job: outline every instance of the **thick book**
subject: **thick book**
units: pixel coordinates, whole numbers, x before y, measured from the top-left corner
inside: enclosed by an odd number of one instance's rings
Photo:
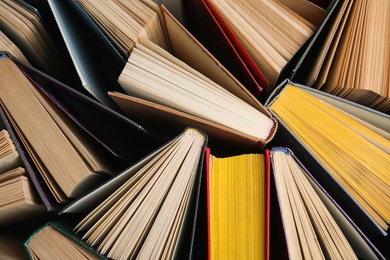
[[[24,246],[24,242],[29,238],[31,234],[45,223],[54,219],[55,218],[55,214],[47,216],[41,215],[34,219],[28,218],[24,221],[19,222],[16,224],[12,224],[1,227],[0,232],[0,252],[2,259],[13,259],[26,260],[30,259],[27,251]]]
[[[22,166],[22,162],[19,155],[18,151],[13,141],[11,136],[8,131],[5,127],[3,122],[1,122],[0,125],[0,177],[4,173],[15,169]]]
[[[225,259],[234,255],[237,259],[270,259],[270,234],[271,230],[270,221],[270,160],[269,153],[255,153],[241,154],[224,157],[218,157],[212,154],[212,150],[208,148],[206,151],[206,187],[207,223],[208,259]]]
[[[17,60],[7,53],[1,53],[0,64],[4,71],[10,71],[2,77],[1,93],[3,118],[11,127],[23,151],[24,156],[29,158],[28,164],[35,171],[27,171],[37,173],[42,177],[35,181],[36,174],[30,175],[39,192],[42,185],[48,187],[58,203],[65,202],[70,198],[79,196],[95,185],[92,179],[96,179],[98,183],[109,177],[107,173],[115,174],[148,153],[159,145],[159,141],[153,139],[141,126],[86,96],[59,82],[47,75]],[[92,182],[88,184],[90,176]],[[102,172],[106,172],[107,177]],[[63,178],[67,174],[68,178]],[[68,176],[73,176],[70,180]],[[44,203],[47,198],[43,198]]]
[[[389,40],[388,35],[389,14],[390,7],[380,1],[362,1],[339,1],[338,6],[333,13],[315,45],[312,49],[311,53],[296,72],[293,81],[311,87],[316,88],[388,114],[390,110],[388,70],[390,62],[388,51]]]
[[[379,112],[320,91],[285,80],[267,102],[266,106],[279,122],[279,130],[274,139],[275,143],[288,145],[299,157],[318,181],[363,231],[386,235],[389,223],[388,210],[386,199],[389,184],[386,180],[389,164],[389,116]]]
[[[384,257],[368,238],[356,225],[351,219],[326,191],[322,187],[294,154],[292,150],[286,147],[273,147],[270,151],[271,162],[273,175],[273,185],[277,199],[277,211],[281,218],[282,234],[280,235],[283,242],[278,245],[273,245],[274,258],[282,251],[280,245],[285,244],[288,258],[293,259],[299,259],[309,257],[317,259],[325,258],[340,259],[384,259]],[[272,218],[273,228],[278,226],[276,218]],[[274,239],[274,243],[279,243]]]
[[[207,144],[207,135],[193,128],[187,128],[179,135],[135,164],[131,166],[96,189],[71,203],[62,210],[59,214],[82,212],[89,213],[75,226],[75,231],[82,234],[87,244],[97,247],[98,252],[111,258],[116,258],[120,256],[142,256],[150,258],[191,258],[193,254],[199,253],[194,251],[199,240],[195,238],[201,230],[202,226],[198,226],[197,220],[201,185],[203,178],[203,165],[205,148]]]
[[[19,159],[22,161],[21,165],[28,174],[30,180],[33,184],[41,200],[45,206],[48,211],[55,211],[59,209],[61,205],[55,198],[42,176],[39,172],[32,159],[22,142],[15,131],[15,130],[2,108],[0,109],[1,126],[9,133],[17,151]]]
[[[339,1],[337,0],[329,6],[326,17],[321,25],[310,40],[310,48],[305,49],[295,67],[291,70],[291,74],[288,75],[288,78],[293,81],[308,86],[312,86],[316,82],[322,82],[322,76],[319,76],[321,70],[325,69],[326,65],[322,65],[326,63],[326,58],[332,51],[332,41],[336,41],[342,31],[338,28],[343,28],[347,16],[349,12],[352,1]]]
[[[186,126],[197,127],[205,131],[213,142],[218,143],[225,147],[232,144],[237,144],[234,148],[241,149],[245,147],[252,150],[259,150],[271,139],[277,127],[275,120],[271,118],[267,110],[258,102],[254,102],[255,107],[233,95],[233,94],[159,47],[152,43],[145,40],[135,46],[129,58],[127,63],[118,80],[127,94],[108,92],[129,117],[152,129],[160,129],[169,133],[174,133]],[[230,139],[225,137],[232,135],[237,135]],[[210,143],[213,147],[218,146]]]

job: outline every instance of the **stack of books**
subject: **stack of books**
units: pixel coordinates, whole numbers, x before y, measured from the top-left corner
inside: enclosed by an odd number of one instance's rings
[[[0,254],[7,259],[272,259],[385,259],[389,257],[390,181],[388,174],[390,167],[389,36],[390,4],[383,0],[368,1],[362,0],[268,0],[252,1],[189,0],[177,1],[126,0],[99,1],[87,0],[2,0],[0,11]]]

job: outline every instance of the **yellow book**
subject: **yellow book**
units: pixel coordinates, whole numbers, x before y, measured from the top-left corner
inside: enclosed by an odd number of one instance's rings
[[[353,115],[324,101],[303,87],[287,84],[278,96],[270,102],[268,106],[271,111],[289,132],[293,134],[300,145],[306,148],[309,154],[315,158],[329,174],[331,178],[344,192],[350,196],[375,225],[378,232],[385,232],[388,228],[390,221],[390,212],[389,197],[390,179],[387,172],[390,167],[390,150],[389,131],[385,125],[382,129],[360,118],[358,113]],[[374,119],[379,113],[360,107],[361,116],[370,114]],[[388,116],[380,115],[384,124],[389,124]]]
[[[208,245],[209,251],[209,259],[265,259],[267,254],[267,227],[266,223],[267,217],[266,181],[267,177],[265,163],[265,156],[262,154],[245,154],[223,158],[219,158],[210,154],[206,158],[207,166],[207,191],[209,241]]]

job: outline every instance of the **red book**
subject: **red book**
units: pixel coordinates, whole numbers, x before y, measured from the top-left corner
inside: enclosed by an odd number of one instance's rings
[[[206,0],[200,1],[188,0],[183,2],[187,9],[186,18],[191,19],[188,24],[190,32],[238,79],[254,96],[258,98],[264,96],[268,85],[268,81],[226,23],[211,4]]]

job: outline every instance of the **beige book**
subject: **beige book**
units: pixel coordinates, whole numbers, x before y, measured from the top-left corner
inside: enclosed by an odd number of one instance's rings
[[[137,45],[133,50],[125,67],[118,80],[128,95],[136,97],[181,111],[230,128],[263,140],[267,139],[274,126],[272,119],[240,99],[210,80],[177,59],[170,61],[166,59],[157,53],[141,45]]]
[[[99,256],[93,249],[88,247],[77,239],[71,230],[70,223],[54,222],[47,222],[46,225],[33,232],[26,240],[26,244],[25,248],[32,259],[52,259],[56,258],[63,259],[82,259],[89,260],[102,259],[103,256]]]
[[[20,166],[22,166],[22,163],[18,152],[7,130],[4,129],[0,131],[0,174],[14,169]],[[2,176],[3,175],[0,175],[0,180]]]
[[[316,59],[310,70],[310,72],[303,83],[304,85],[311,86],[318,89],[322,87],[326,81],[329,72],[330,66],[334,57],[339,41],[347,20],[348,15],[350,11],[353,1],[346,0],[339,4],[342,4],[335,18],[333,19],[331,27],[327,33],[326,38],[323,42],[321,48],[318,52]]]
[[[270,114],[259,101],[222,66],[171,14],[165,7],[161,5],[160,10],[164,19],[167,32],[172,48],[172,54],[145,38],[140,38],[119,78],[121,85],[128,91],[127,96],[122,93],[108,92],[130,118],[136,118],[141,123],[153,128],[159,127],[162,131],[177,133],[186,126],[198,127],[203,130],[209,135],[211,142],[216,141],[225,148],[231,143],[239,150],[247,149],[259,151],[273,136],[277,128],[277,124]],[[172,100],[163,101],[159,94],[153,98],[148,94],[134,93],[133,77],[139,77],[138,73],[129,72],[138,65],[131,65],[133,59],[141,65],[148,66],[147,70],[142,69],[137,71],[158,75],[154,77],[150,77],[144,74],[140,77],[148,77],[147,80],[138,80],[136,85],[144,84],[155,85],[150,80],[157,80],[164,85],[167,91],[175,91],[182,94],[180,99],[175,93],[167,94]],[[174,99],[181,101],[184,97],[190,101],[179,104]],[[192,94],[187,90],[193,89]],[[170,83],[172,88],[167,87]],[[159,91],[164,91],[162,87]]]

